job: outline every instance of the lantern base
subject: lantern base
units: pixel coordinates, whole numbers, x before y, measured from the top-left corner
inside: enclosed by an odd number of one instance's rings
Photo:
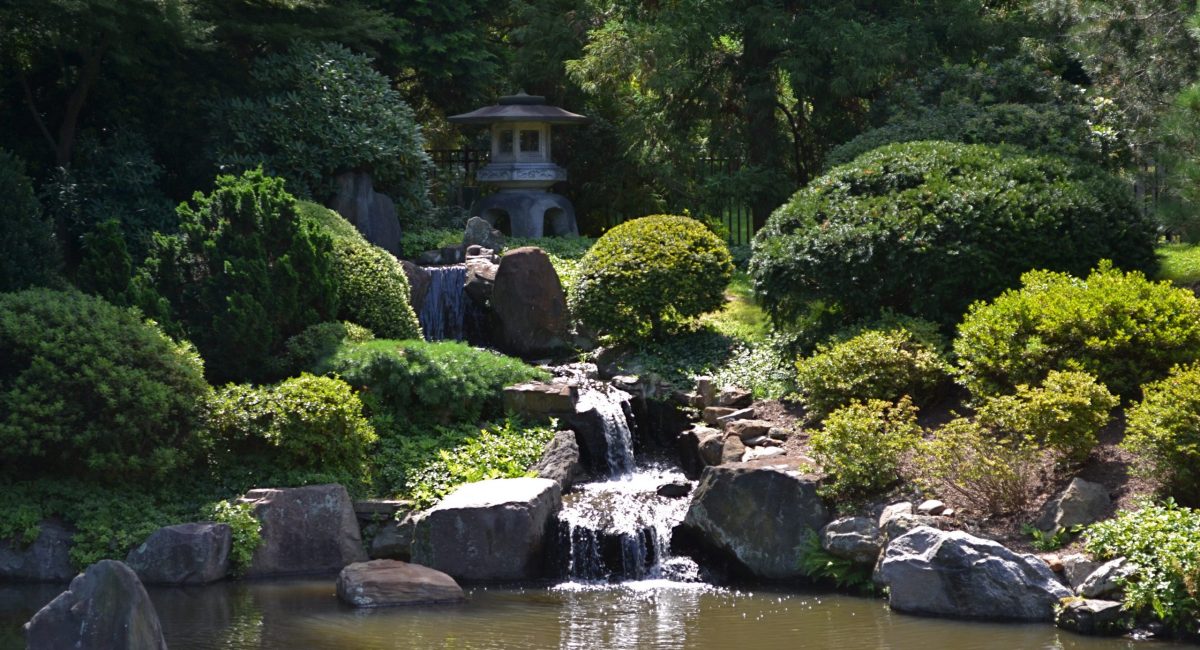
[[[561,195],[543,191],[518,189],[500,191],[482,198],[472,207],[471,214],[483,218],[496,228],[513,237],[524,238],[540,238],[544,236],[579,236],[574,208],[570,201]]]

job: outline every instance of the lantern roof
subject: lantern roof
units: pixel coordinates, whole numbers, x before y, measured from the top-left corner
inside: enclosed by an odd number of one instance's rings
[[[548,105],[544,96],[531,95],[521,92],[514,95],[500,97],[496,105],[480,108],[470,112],[448,117],[449,122],[459,124],[488,124],[502,122],[541,122],[553,124],[574,124],[587,122],[589,118],[554,106]]]

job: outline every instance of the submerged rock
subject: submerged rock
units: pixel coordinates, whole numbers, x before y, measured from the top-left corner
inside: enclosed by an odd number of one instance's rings
[[[362,544],[360,530],[351,499],[343,486],[334,484],[282,489],[257,489],[249,491],[239,501],[252,504],[254,514],[260,522],[262,542],[254,553],[244,577],[252,578],[327,573],[333,573],[352,563],[367,560]]]
[[[94,649],[161,650],[166,646],[158,616],[145,589],[131,568],[118,561],[102,559],[71,581],[69,588],[36,613],[23,627],[28,648],[35,649],[81,648]]]
[[[465,601],[465,595],[460,586],[447,574],[424,566],[388,559],[378,559],[346,566],[339,574],[336,584],[336,592],[339,600],[356,607],[380,607],[417,604],[452,603]]]
[[[966,618],[1053,621],[1055,604],[1072,594],[1057,579],[1047,565],[1035,556],[1015,553],[994,541],[975,537],[961,531],[944,531],[921,526],[891,541],[886,548],[876,575],[876,581],[889,588],[889,605],[896,611],[918,614]]]
[[[542,478],[490,479],[462,485],[419,517],[415,528],[412,555],[413,562],[445,572],[459,580],[484,581],[527,580],[545,576],[549,541],[554,533],[554,515],[561,506],[561,493],[557,482]]]
[[[799,565],[801,546],[810,531],[821,529],[829,519],[825,505],[816,492],[817,480],[792,471],[731,465],[705,468],[694,494],[680,530],[697,544],[733,559],[751,575],[768,580],[782,580],[803,577]]]

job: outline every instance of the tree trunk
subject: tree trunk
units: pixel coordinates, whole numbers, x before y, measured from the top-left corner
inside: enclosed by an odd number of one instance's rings
[[[58,131],[57,145],[55,150],[56,164],[60,167],[69,168],[73,152],[73,148],[77,133],[79,121],[89,93],[98,78],[102,60],[108,47],[107,40],[100,42],[90,53],[85,54],[85,60],[77,83],[68,100],[63,119]]]

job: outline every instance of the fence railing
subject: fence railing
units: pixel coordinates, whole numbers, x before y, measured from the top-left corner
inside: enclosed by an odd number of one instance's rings
[[[734,184],[724,182],[733,178],[739,171],[740,163],[734,158],[702,157],[696,159],[691,178],[687,179],[687,186],[706,189],[695,194],[708,198],[669,207],[669,212],[678,213],[688,212],[695,216],[711,219],[723,225],[730,245],[746,245],[755,234],[749,200],[725,188]],[[490,161],[490,151],[486,149],[457,148],[427,150],[434,167],[431,190],[435,204],[441,207],[457,206],[466,209],[485,192],[475,180],[476,171]],[[604,224],[605,230],[642,214],[603,213],[589,215],[593,222]]]

